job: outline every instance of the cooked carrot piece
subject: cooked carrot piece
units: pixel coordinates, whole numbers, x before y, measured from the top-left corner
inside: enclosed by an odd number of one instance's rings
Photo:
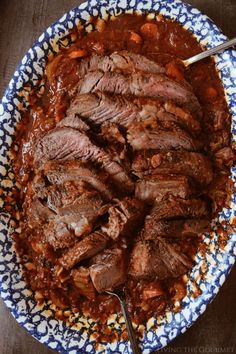
[[[159,33],[157,25],[152,23],[145,23],[140,29],[141,32],[146,38],[151,39],[159,39],[160,34]]]
[[[168,76],[172,77],[177,80],[182,81],[184,78],[183,72],[181,70],[178,65],[175,61],[170,61],[166,66],[166,72]]]
[[[136,43],[136,44],[140,44],[142,43],[142,39],[140,35],[139,35],[135,32],[132,31],[130,35],[130,40]]]
[[[74,50],[67,55],[72,59],[81,58],[87,56],[87,51],[83,49],[78,49]]]

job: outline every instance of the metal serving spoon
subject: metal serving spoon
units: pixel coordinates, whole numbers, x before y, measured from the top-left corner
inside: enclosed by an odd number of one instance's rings
[[[223,43],[211,49],[205,51],[190,58],[182,61],[185,66],[186,67],[187,67],[192,64],[210,56],[218,53],[226,49],[236,45],[236,38],[234,38],[230,40]]]
[[[122,312],[124,317],[127,330],[133,354],[140,354],[141,352],[139,347],[138,344],[132,324],[127,307],[125,300],[125,296],[123,291],[117,290],[116,292],[106,291],[106,293],[117,297],[120,303]]]

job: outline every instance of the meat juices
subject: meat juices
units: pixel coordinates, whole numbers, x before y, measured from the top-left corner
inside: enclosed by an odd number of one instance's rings
[[[173,291],[173,283],[185,288],[181,279],[194,265],[193,259],[201,240],[201,235],[210,230],[212,219],[227,200],[218,197],[226,194],[229,173],[234,157],[230,142],[230,121],[222,87],[211,60],[197,64],[187,70],[181,67],[177,58],[186,58],[200,50],[196,40],[177,23],[164,20],[148,22],[145,16],[123,15],[107,23],[103,31],[96,31],[84,36],[78,32],[78,40],[71,48],[62,50],[47,66],[45,79],[46,85],[44,95],[39,98],[36,92],[32,94],[30,110],[24,118],[21,133],[17,139],[20,147],[16,162],[16,174],[22,187],[21,238],[16,239],[17,246],[33,263],[32,271],[25,270],[26,277],[33,290],[40,291],[43,298],[50,299],[62,307],[78,310],[100,319],[101,333],[109,315],[117,310],[116,301],[103,292],[120,288],[125,291],[130,310],[138,323],[144,322],[156,312],[161,312],[178,297]]]

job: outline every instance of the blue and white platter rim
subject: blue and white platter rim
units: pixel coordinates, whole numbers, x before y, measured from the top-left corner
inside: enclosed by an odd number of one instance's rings
[[[76,26],[83,25],[89,32],[91,28],[89,21],[90,16],[98,16],[105,18],[127,12],[131,13],[136,12],[156,15],[160,14],[178,21],[187,29],[192,32],[201,44],[209,48],[221,43],[227,39],[212,21],[196,9],[178,0],[104,0],[96,1],[92,0],[83,4],[67,13],[43,33],[26,54],[17,68],[2,99],[0,106],[0,186],[2,193],[0,197],[0,294],[3,300],[17,321],[21,325],[35,338],[44,344],[60,353],[76,354],[89,353],[131,353],[130,344],[122,340],[111,343],[102,342],[96,347],[93,335],[87,330],[81,328],[91,327],[92,321],[81,317],[77,318],[77,328],[69,326],[53,317],[55,308],[49,304],[39,307],[35,301],[23,278],[21,266],[15,252],[11,236],[16,227],[11,216],[4,208],[5,197],[10,193],[15,184],[14,175],[12,168],[12,155],[11,148],[13,141],[15,128],[28,104],[28,96],[31,90],[40,80],[43,74],[47,57],[59,51],[64,37]],[[218,239],[220,231],[213,230],[210,234],[203,235],[206,248],[206,254],[197,253],[196,264],[189,277],[187,282],[188,293],[182,303],[182,310],[176,313],[168,311],[165,315],[157,319],[153,318],[148,321],[144,329],[144,336],[140,343],[143,353],[147,354],[163,347],[193,324],[218,292],[235,261],[236,255],[236,234],[231,228],[228,237],[227,245],[223,248],[219,247]],[[223,83],[227,100],[232,116],[232,138],[235,142],[236,132],[236,51],[228,50],[215,57],[216,66]],[[234,193],[231,203],[231,207],[222,211],[217,219],[216,224],[226,221],[226,229],[236,215],[236,197]],[[109,321],[120,330],[121,320],[117,322],[115,316]],[[236,169],[232,168],[232,179],[235,184]],[[191,295],[200,289],[201,293],[197,298]]]

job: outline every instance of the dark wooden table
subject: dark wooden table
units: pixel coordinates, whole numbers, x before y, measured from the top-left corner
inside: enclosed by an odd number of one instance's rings
[[[53,22],[67,11],[81,3],[81,1],[71,0],[0,0],[0,96],[1,96],[11,77],[17,64],[36,38]],[[230,353],[236,353],[236,268],[234,268],[220,292],[216,298],[196,324],[185,333],[174,341],[166,348],[160,351],[164,353],[219,353],[223,354]],[[35,340],[24,330],[17,324],[8,311],[0,299],[0,321],[1,325],[0,344],[0,354],[43,354],[56,353],[50,350]],[[217,25],[221,27],[224,33],[230,37],[236,36],[236,0],[188,0],[188,2],[198,8],[212,18]]]

